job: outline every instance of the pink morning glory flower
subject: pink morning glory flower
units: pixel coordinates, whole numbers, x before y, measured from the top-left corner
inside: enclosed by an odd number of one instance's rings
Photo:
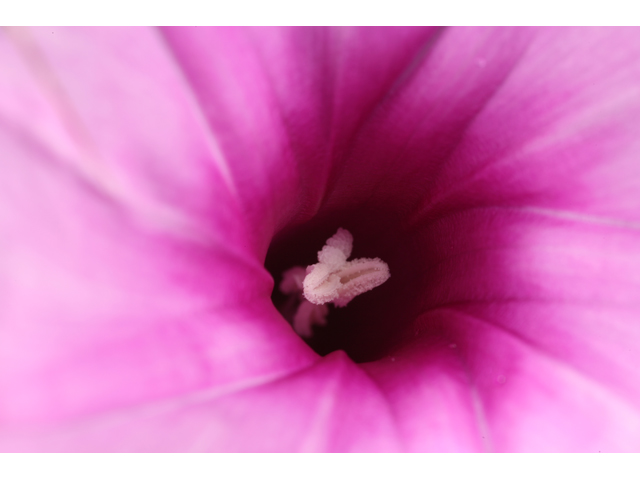
[[[640,51],[640,29],[427,28],[78,29],[5,30],[0,42],[0,162],[0,451],[623,451],[640,449]],[[345,274],[347,262],[362,258],[368,268]]]

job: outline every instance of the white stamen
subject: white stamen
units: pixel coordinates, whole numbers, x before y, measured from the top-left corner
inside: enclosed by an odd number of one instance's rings
[[[307,274],[303,282],[303,295],[308,301],[317,305],[333,302],[335,306],[342,307],[347,305],[355,296],[368,291],[384,283],[390,276],[388,265],[379,258],[370,259],[364,258],[347,261],[352,249],[353,237],[347,230],[339,228],[336,234],[329,239],[324,247],[318,254],[319,263],[307,267]]]
[[[303,337],[308,338],[312,336],[313,332],[312,328],[314,324],[321,325],[325,325],[328,312],[328,307],[324,305],[315,305],[309,302],[302,296],[303,288],[303,281],[307,271],[302,267],[296,266],[288,270],[283,273],[283,278],[279,286],[281,292],[292,297],[289,302],[293,302],[293,305],[298,304],[292,319],[289,314],[287,315],[292,322],[294,330],[299,335]]]
[[[292,320],[294,330],[301,336],[310,338],[313,334],[312,325],[325,325],[329,310],[325,303],[331,302],[338,307],[344,307],[356,296],[383,284],[390,276],[388,265],[379,258],[363,258],[346,261],[352,252],[353,238],[349,231],[339,228],[336,234],[327,240],[326,244],[318,253],[318,263],[304,268],[294,267],[284,272],[279,288],[281,292],[292,297],[289,302],[299,302]]]

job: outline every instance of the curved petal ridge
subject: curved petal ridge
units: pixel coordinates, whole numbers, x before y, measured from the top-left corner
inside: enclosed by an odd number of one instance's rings
[[[479,315],[453,309],[442,309],[425,314],[422,319],[423,329],[418,338],[429,339],[434,330],[428,325],[439,322],[457,344],[469,367],[473,382],[477,386],[491,435],[492,449],[496,451],[606,451],[635,450],[640,443],[640,414],[632,402],[581,372],[523,341],[519,336],[485,321]]]
[[[250,31],[247,35],[250,44],[256,57],[257,61],[262,67],[264,74],[266,86],[273,101],[274,116],[278,118],[278,122],[283,134],[282,155],[293,159],[292,166],[299,171],[303,163],[299,158],[301,153],[296,151],[293,139],[300,134],[299,125],[295,125],[295,121],[286,118],[286,106],[277,87],[276,83],[267,54],[260,47],[260,40]],[[316,177],[314,183],[315,188],[320,192],[325,192],[330,166],[329,162],[324,161],[320,163],[326,166],[320,172],[316,172]],[[319,203],[315,202],[313,209],[310,213],[315,214],[319,208]],[[327,148],[326,152],[321,152],[319,157],[326,157]],[[324,194],[320,193],[317,198],[323,198]],[[331,86],[331,81],[326,83]]]
[[[517,342],[521,344],[537,355],[543,357],[554,364],[559,368],[565,371],[581,378],[585,384],[589,385],[594,389],[601,389],[605,386],[602,381],[590,373],[571,363],[559,357],[552,352],[540,345],[523,336],[516,331],[498,323],[493,322],[486,317],[452,308],[453,304],[433,308],[429,313],[438,311],[454,313],[482,323],[507,335]],[[617,391],[612,387],[607,384],[605,390],[608,397],[625,410],[634,410],[640,419],[640,406],[629,400],[625,395]]]
[[[367,376],[362,374],[343,353],[334,353],[297,372],[274,378],[261,377],[259,384],[247,384],[242,390],[233,392],[209,391],[150,405],[110,413],[72,423],[16,432],[5,430],[0,435],[0,446],[4,449],[34,451],[54,451],[71,449],[86,451],[310,451],[400,451],[397,434],[392,422],[386,414],[380,415],[381,400]],[[246,430],[250,425],[253,433],[247,436]]]
[[[498,36],[504,45],[505,36],[510,38],[515,35],[510,29],[478,34],[474,29],[463,29],[455,32],[444,32],[438,42],[394,97],[394,103],[387,109],[382,109],[361,129],[344,169],[344,180],[338,181],[335,190],[347,189],[358,199],[358,203],[375,200],[378,204],[393,196],[394,202],[398,202],[395,184],[407,183],[403,201],[404,207],[413,211],[425,202],[425,191],[429,192],[452,163],[451,158],[467,132],[493,101],[516,69],[529,42],[528,35],[516,36],[504,50],[496,49],[497,42],[490,43],[491,35]],[[346,180],[361,175],[358,171],[366,167],[370,173],[360,186]],[[477,66],[478,55],[497,56],[486,68]],[[482,47],[473,47],[479,41]],[[469,77],[478,80],[469,83]],[[433,196],[429,194],[426,201]]]
[[[385,104],[397,95],[401,94],[402,90],[409,87],[412,79],[419,71],[427,60],[431,51],[437,47],[448,27],[437,27],[433,32],[429,31],[426,37],[418,47],[411,57],[407,59],[404,67],[399,71],[369,110],[363,116],[354,135],[354,139],[358,136],[358,132],[371,120],[375,117],[376,111],[383,108]]]
[[[401,428],[399,416],[393,407],[390,399],[382,384],[377,379],[375,375],[368,371],[368,369],[361,364],[355,364],[361,371],[371,382],[374,386],[380,397],[384,402],[388,415],[392,422],[396,432],[401,432],[402,428]],[[400,451],[407,451],[409,446],[402,435],[398,434],[398,442],[400,447]]]
[[[423,287],[427,293],[423,309],[452,301],[518,299],[525,300],[539,298],[558,304],[562,301],[567,304],[631,306],[637,304],[637,287],[640,283],[636,267],[638,260],[638,228],[633,222],[610,220],[602,217],[553,214],[530,208],[480,207],[448,212],[423,223],[414,235],[431,245],[429,250],[421,253],[423,270],[430,272]],[[472,284],[466,281],[464,275],[471,275],[481,281]],[[604,276],[610,279],[610,283],[604,284],[593,281]],[[467,287],[452,285],[454,280]]]
[[[483,204],[524,205],[573,210],[580,213],[613,215],[637,221],[638,201],[634,193],[638,189],[636,152],[639,144],[638,137],[632,126],[638,115],[640,92],[638,85],[640,73],[633,59],[637,58],[637,31],[620,29],[565,30],[549,29],[538,31],[519,64],[492,103],[491,108],[485,108],[468,135],[459,142],[446,171],[430,198],[424,201],[417,215],[459,204],[472,205]]]
[[[121,189],[114,183],[115,179],[111,176],[109,170],[105,168],[104,162],[99,159],[97,148],[91,139],[87,129],[71,102],[54,70],[50,66],[41,50],[27,28],[9,28],[4,31],[31,71],[40,90],[58,116],[66,131],[78,149],[78,156],[62,157],[61,160],[70,162],[78,173],[82,174],[86,182],[112,199],[121,199],[122,193]]]
[[[436,31],[427,31],[425,39],[415,47],[416,51],[411,55],[388,82],[386,87],[381,91],[376,99],[364,110],[353,129],[353,133],[347,147],[342,149],[347,156],[363,134],[369,123],[373,122],[378,114],[382,112],[392,98],[401,94],[404,88],[408,88],[412,79],[419,71],[424,62],[428,59],[429,53],[436,47],[447,27],[437,27]],[[335,180],[340,176],[345,168],[345,163],[339,163],[332,169],[330,176],[326,178],[322,204],[318,205],[318,209],[328,201],[336,186]],[[334,150],[336,138],[335,130],[333,128],[329,153]]]
[[[114,443],[108,446],[100,445],[100,436],[110,431],[126,432],[131,430],[132,423],[169,415],[176,410],[185,410],[230,395],[262,386],[288,377],[305,370],[310,367],[303,367],[291,372],[262,375],[251,379],[227,385],[212,387],[202,390],[177,394],[171,397],[149,400],[131,405],[115,407],[100,413],[89,413],[59,422],[51,422],[25,427],[4,425],[0,434],[0,450],[7,452],[12,451],[64,451],[71,450],[78,451],[78,440],[85,444],[82,450],[87,451],[114,450]],[[138,451],[152,450],[147,440],[147,445],[137,445],[133,447],[120,446],[122,452],[134,449]],[[198,444],[198,435],[194,435],[185,444]],[[123,442],[120,438],[117,443]],[[199,451],[198,447],[192,450]],[[134,433],[139,433],[134,429]]]
[[[529,212],[558,219],[569,220],[581,223],[596,225],[608,226],[632,230],[640,230],[640,222],[618,219],[616,218],[575,212],[559,208],[548,208],[531,206],[509,207],[494,206],[493,208],[509,210],[515,210],[525,212]]]
[[[209,158],[214,162],[232,195],[238,200],[239,196],[238,188],[234,181],[228,158],[223,151],[221,143],[218,139],[216,133],[208,121],[206,114],[203,110],[203,105],[199,100],[198,95],[184,68],[162,29],[155,29],[157,35],[164,45],[179,77],[187,92],[189,93],[188,98],[194,112],[197,112],[197,116],[199,123],[203,128],[206,133],[206,143],[211,154]]]
[[[484,211],[507,212],[531,214],[557,220],[566,220],[577,223],[581,223],[599,226],[607,226],[617,228],[628,229],[633,231],[640,230],[640,222],[638,222],[606,216],[577,212],[560,208],[554,208],[542,207],[531,205],[514,206],[502,205],[487,205],[472,207],[466,205],[462,205],[452,209],[448,209],[437,214],[422,215],[420,219],[415,223],[411,224],[407,229],[428,229],[434,223],[455,215]]]
[[[478,438],[480,436],[482,448],[484,452],[495,452],[491,433],[490,426],[487,420],[486,410],[484,404],[483,399],[474,380],[473,375],[467,360],[460,350],[456,348],[453,355],[457,355],[465,375],[468,386],[471,403],[473,411],[473,419],[474,419]]]
[[[75,170],[61,168],[42,150],[39,142],[26,141],[16,129],[2,129],[0,136],[5,162],[16,162],[0,180],[5,202],[0,203],[0,248],[3,319],[0,325],[0,391],[0,418],[17,422],[60,418],[148,400],[213,384],[220,384],[307,363],[312,353],[275,310],[268,297],[274,282],[257,260],[237,254],[221,236],[225,231],[215,232],[218,239],[202,245],[144,231],[124,221],[111,204],[87,194],[87,183],[77,181]]]
[[[463,143],[464,138],[473,127],[485,110],[489,109],[498,96],[502,87],[506,84],[517,69],[523,58],[527,44],[517,54],[513,54],[501,65],[501,69],[496,71],[490,87],[483,92],[480,100],[476,100],[469,111],[463,113],[463,121],[456,126],[456,130],[449,139],[450,145],[445,151],[438,154],[446,159],[438,163],[437,168],[430,172],[431,183],[436,183],[442,171],[451,163],[451,159]],[[402,159],[408,155],[409,148],[420,132],[425,130],[424,125],[429,119],[430,114],[426,113],[424,117],[416,123],[411,133],[407,134],[404,143],[398,146],[395,162],[400,164]],[[464,186],[459,186],[458,190],[463,190]]]
[[[428,313],[440,311],[445,312],[452,311],[458,314],[465,315],[478,321],[483,322],[492,328],[495,328],[503,332],[530,349],[538,355],[542,355],[552,362],[557,363],[559,367],[570,370],[577,375],[581,376],[584,380],[598,387],[603,387],[602,382],[587,372],[559,357],[542,346],[533,342],[528,338],[523,336],[516,331],[511,329],[504,325],[493,322],[487,318],[475,314],[471,314],[458,309],[452,308],[458,305],[465,305],[462,303],[450,303],[452,304],[440,305],[431,309]],[[626,398],[620,393],[607,386],[608,392],[611,396],[616,398],[618,402],[638,411],[640,414],[640,406],[635,405]],[[468,302],[471,304],[476,304],[480,302]]]
[[[394,420],[401,435],[405,451],[418,452],[472,452],[492,450],[491,437],[486,418],[482,397],[478,395],[468,360],[457,351],[452,339],[447,340],[448,335],[444,331],[439,335],[429,336],[416,333],[401,346],[379,360],[361,366],[378,385],[385,396],[393,414]]]
[[[400,94],[404,88],[409,88],[412,78],[417,74],[424,63],[428,58],[429,53],[436,47],[447,27],[439,27],[433,32],[428,32],[426,38],[417,47],[415,52],[409,57],[401,68],[389,82],[387,87],[381,91],[379,96],[363,114],[356,126],[352,138],[352,143],[356,142],[361,134],[362,130],[374,119],[380,110],[383,110],[387,103],[394,97]]]
[[[8,36],[24,60],[36,80],[36,84],[57,115],[64,129],[76,148],[75,155],[56,156],[57,160],[72,167],[75,172],[93,189],[100,192],[103,196],[121,207],[125,211],[136,204],[131,202],[132,198],[131,193],[121,181],[113,175],[113,171],[107,166],[82,119],[78,114],[64,88],[58,76],[49,64],[44,53],[26,27],[7,29]],[[171,223],[177,220],[168,209],[163,212],[155,212],[159,217],[161,223],[167,222]],[[143,201],[142,197],[136,197],[137,202]]]
[[[64,145],[66,152],[60,158],[108,196],[124,205],[137,222],[145,226],[196,239],[205,237],[214,230],[211,221],[236,215],[235,235],[248,236],[237,221],[239,205],[228,176],[219,163],[219,151],[212,147],[209,135],[193,99],[165,44],[158,35],[143,29],[99,29],[63,28],[56,31],[55,38],[42,29],[16,30],[12,38],[26,68],[17,65],[11,72],[25,83],[22,103],[30,102],[43,111],[47,102],[54,113],[29,128],[48,134],[47,141]],[[212,207],[224,201],[228,208],[212,213]],[[55,123],[61,124],[51,133]],[[134,63],[137,70],[129,69]]]

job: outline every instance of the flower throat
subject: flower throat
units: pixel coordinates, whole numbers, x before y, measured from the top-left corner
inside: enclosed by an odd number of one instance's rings
[[[339,228],[337,232],[327,240],[325,246],[317,253],[318,262],[305,268],[296,266],[286,270],[283,274],[279,289],[288,299],[282,314],[291,322],[295,332],[306,339],[314,335],[314,325],[321,326],[326,325],[329,312],[327,303],[331,303],[336,307],[345,307],[354,297],[371,290],[387,281],[390,277],[389,266],[379,258],[363,258],[348,260],[353,248],[353,237],[348,230]]]

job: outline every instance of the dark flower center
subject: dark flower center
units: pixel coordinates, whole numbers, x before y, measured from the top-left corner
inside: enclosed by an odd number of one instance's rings
[[[404,337],[413,336],[412,324],[421,312],[423,287],[429,276],[425,263],[427,259],[423,252],[428,246],[408,236],[401,223],[402,219],[393,209],[372,205],[365,205],[359,208],[330,215],[318,215],[307,223],[287,227],[277,234],[272,241],[265,262],[266,267],[274,278],[275,286],[272,296],[273,303],[290,323],[298,304],[278,289],[284,272],[294,266],[304,267],[317,263],[317,255],[327,239],[336,232],[338,227],[344,227],[354,235],[352,258],[369,257],[379,257],[388,264],[392,276],[386,283],[353,299],[346,307],[338,308],[330,303],[326,326],[313,326],[313,335],[305,340],[318,354],[325,355],[336,350],[343,350],[356,362],[372,361],[381,358],[397,345]]]

